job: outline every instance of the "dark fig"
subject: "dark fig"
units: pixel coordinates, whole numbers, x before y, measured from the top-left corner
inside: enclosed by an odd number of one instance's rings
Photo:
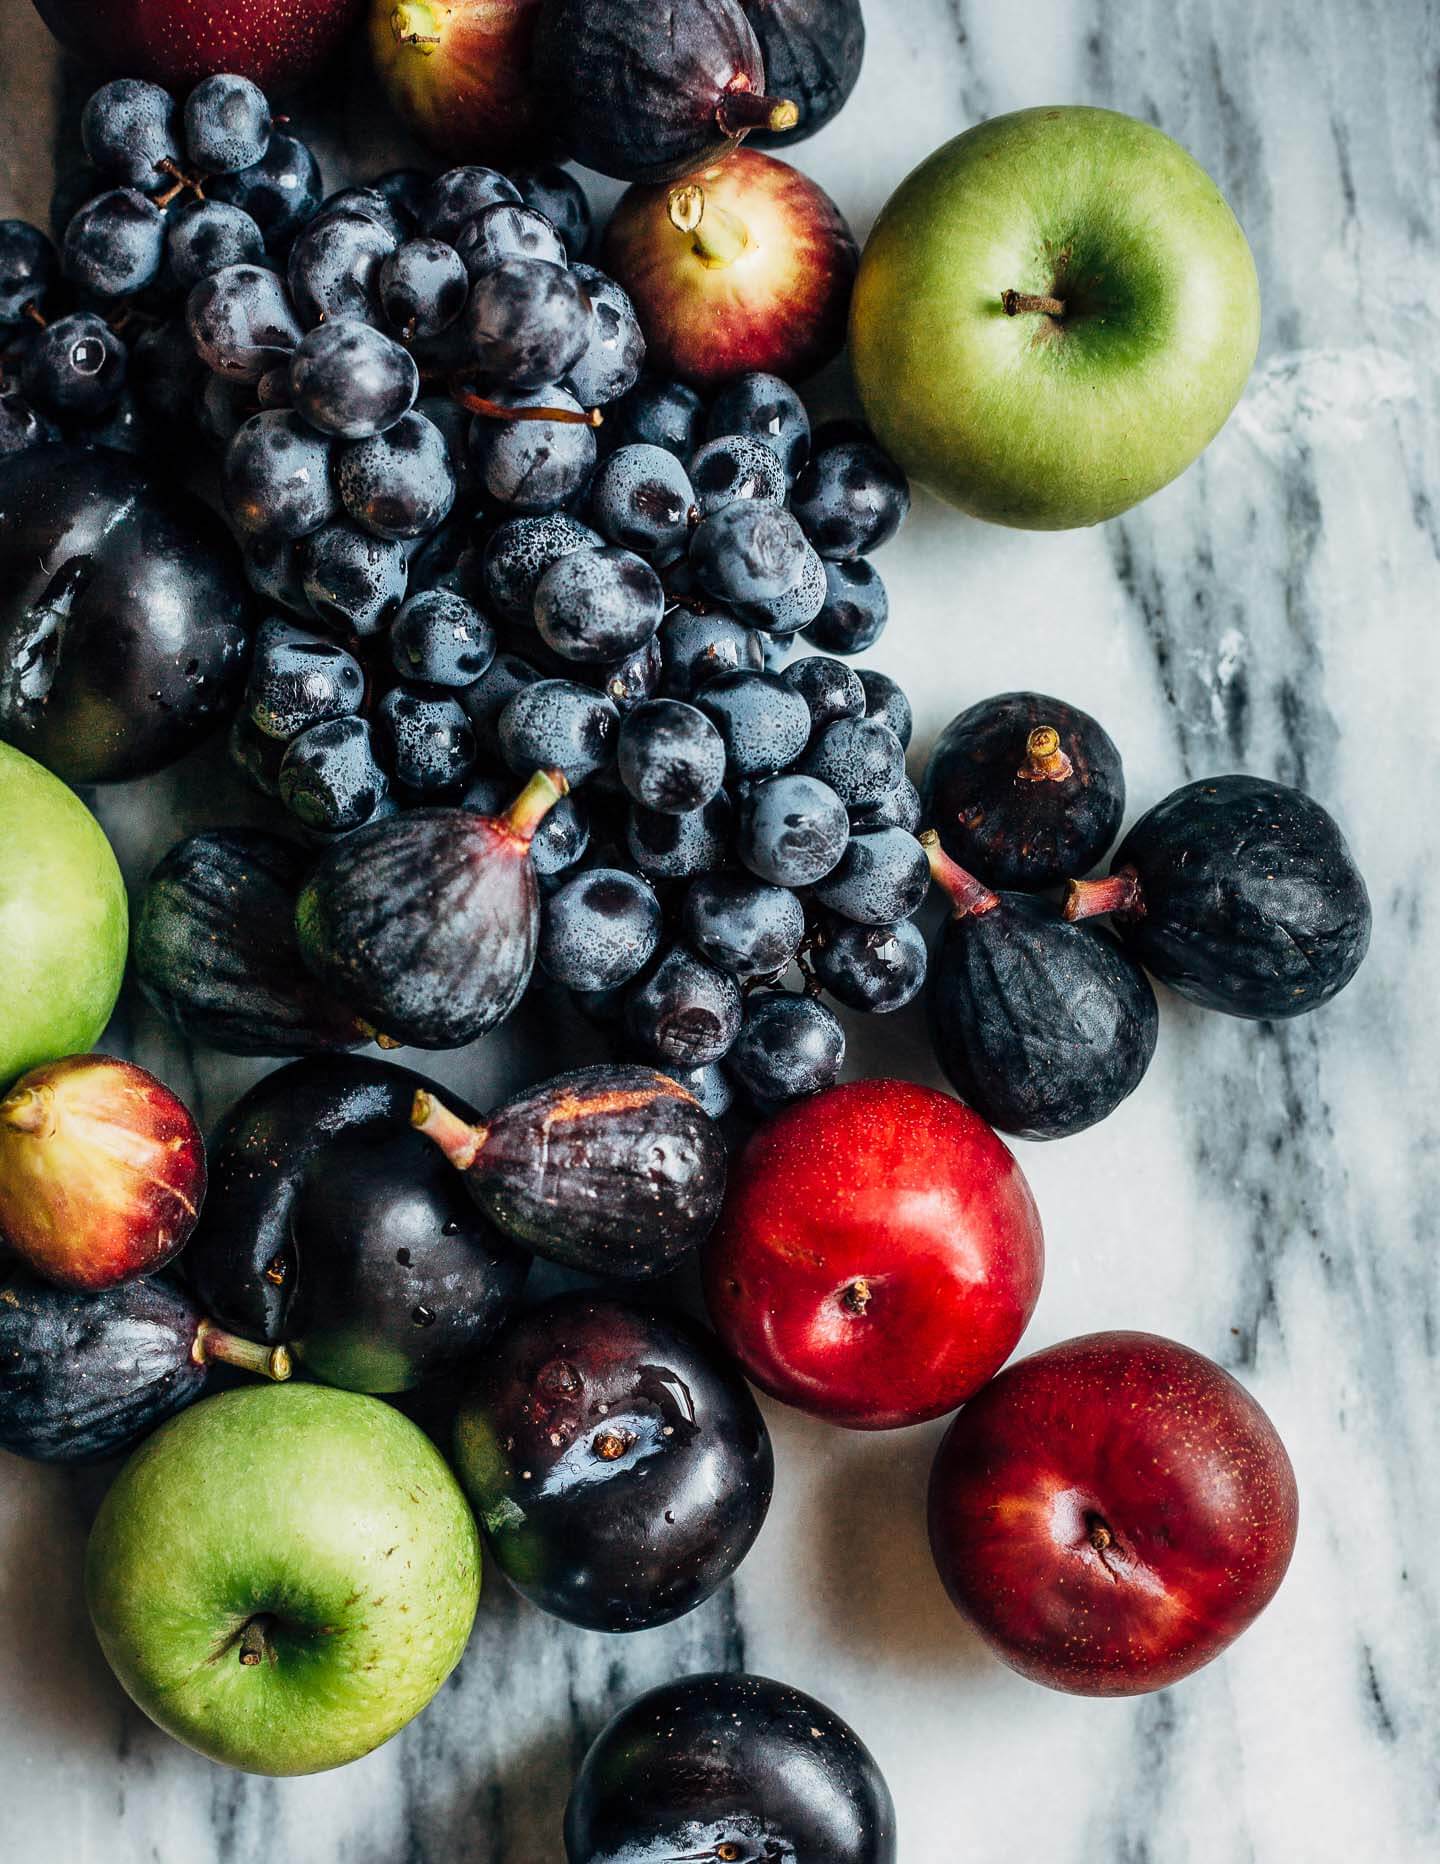
[[[302,959],[319,981],[391,1042],[436,1049],[458,1047],[504,1021],[519,1003],[533,968],[539,928],[539,888],[529,848],[538,825],[570,787],[560,771],[535,773],[510,808],[494,818],[457,808],[419,808],[372,823],[344,837],[321,859],[299,896],[295,919]]]
[[[1112,740],[1091,716],[1065,702],[1032,692],[1014,692],[983,700],[953,719],[936,741],[921,785],[922,820],[937,830],[946,853],[990,886],[1037,892],[1086,871],[1102,858],[1115,839],[1124,812],[1125,788],[1121,758]]]
[[[582,1763],[566,1808],[564,1830],[566,1864],[827,1864],[894,1864],[898,1854],[894,1801],[873,1757],[849,1725],[820,1702],[796,1689],[751,1673],[685,1676],[652,1690],[620,1711],[601,1732]]]
[[[1131,954],[1175,991],[1204,1007],[1251,1019],[1287,1018],[1308,1012],[1331,1000],[1354,976],[1368,949],[1372,915],[1367,890],[1338,825],[1322,806],[1302,791],[1261,778],[1237,774],[1191,783],[1174,792],[1139,819],[1116,851],[1108,879],[1069,882],[1064,917],[1075,922],[1108,912]]]
[[[590,1629],[624,1633],[668,1622],[701,1604],[739,1566],[765,1520],[773,1485],[773,1454],[767,1429],[743,1376],[708,1329],[684,1315],[614,1298],[570,1294],[514,1319],[490,1346],[458,1414],[454,1448],[458,1472],[497,1561],[516,1588],[545,1611]]]
[[[860,0],[740,0],[761,47],[768,88],[796,103],[799,115],[794,129],[777,137],[763,127],[754,133],[754,140],[765,147],[812,136],[838,113],[853,91],[859,77],[865,49],[865,29]]]
[[[959,1096],[993,1126],[1016,1137],[1048,1139],[1073,1135],[1103,1120],[1138,1086],[1152,1060],[1158,1033],[1158,1008],[1143,969],[1112,939],[1064,922],[1052,904],[1019,892],[994,893],[946,856],[933,829],[922,837],[937,886],[951,898],[953,910],[941,931],[929,965],[927,1000],[931,1038],[939,1065]]]
[[[0,460],[0,736],[74,785],[119,780],[151,773],[176,760],[230,714],[243,684],[247,646],[247,596],[236,549],[217,518],[187,494],[163,490],[118,452],[56,446]]]
[[[240,1339],[213,1324],[188,1297],[162,1279],[138,1281],[93,1294],[58,1288],[17,1267],[0,1272],[0,1448],[41,1462],[91,1462],[124,1451],[159,1423],[201,1395],[211,1365],[223,1362],[276,1380],[290,1376],[288,1350]]]
[[[417,1096],[411,1118],[464,1176],[471,1195],[499,1229],[547,1259],[586,1272],[637,1280],[663,1272],[702,1241],[716,1220],[724,1190],[726,1151],[719,1129],[691,1094],[668,1077],[639,1066],[603,1064],[560,1075],[508,1101],[480,1125],[469,1124],[428,1092]]]
[[[761,48],[738,0],[668,0],[664,6],[636,5],[634,0],[543,0],[534,46],[534,70],[542,96],[579,162],[627,182],[674,179],[721,156],[752,129],[785,131],[798,121],[798,107],[789,99],[767,96]]]
[[[310,860],[296,845],[266,831],[237,829],[202,832],[178,842],[153,870],[141,896],[132,936],[130,956],[146,998],[188,1038],[235,1055],[292,1055],[357,1047],[370,1036],[366,1025],[324,991],[302,967],[294,926],[295,906]]]
[[[524,1283],[529,1259],[485,1222],[443,1160],[409,1125],[412,1102],[431,1085],[414,1073],[369,1057],[309,1057],[266,1076],[233,1107],[212,1139],[212,1195],[183,1264],[188,1282],[215,1317],[266,1341],[287,1341],[308,1372],[330,1383],[368,1392],[396,1392],[451,1370],[497,1328]]]

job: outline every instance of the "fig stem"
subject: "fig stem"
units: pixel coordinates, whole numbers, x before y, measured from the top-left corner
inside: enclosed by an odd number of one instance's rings
[[[1012,289],[1008,289],[1001,293],[1001,306],[1006,316],[1011,317],[1024,313],[1036,313],[1058,318],[1064,316],[1066,308],[1065,301],[1050,295],[1040,295],[1018,292]]]
[[[45,1139],[52,1137],[55,1131],[53,1092],[48,1088],[18,1087],[0,1105],[0,1125],[14,1132]]]
[[[219,1362],[279,1382],[290,1379],[293,1369],[292,1355],[286,1345],[268,1346],[231,1333],[209,1320],[201,1320],[190,1352],[194,1362],[201,1366]]]
[[[728,137],[737,138],[754,129],[762,129],[777,133],[794,129],[799,121],[799,106],[793,99],[775,98],[738,87],[726,92],[717,105],[716,120],[721,132]]]
[[[1063,916],[1066,921],[1075,923],[1100,915],[1116,913],[1144,914],[1145,905],[1138,877],[1133,868],[1125,868],[1104,878],[1087,880],[1071,880],[1067,882]]]
[[[528,846],[540,824],[551,808],[568,794],[570,785],[559,769],[536,770],[510,806],[496,820],[514,837]]]
[[[992,910],[1000,904],[998,896],[975,877],[962,868],[943,850],[937,830],[927,828],[919,838],[930,866],[933,881],[950,899],[954,908],[954,917],[980,916]]]
[[[581,410],[545,406],[512,408],[456,383],[451,383],[450,392],[452,400],[472,414],[504,421],[550,421],[558,424],[581,425],[597,428],[603,424],[603,413],[599,407]]]
[[[705,189],[699,183],[688,183],[672,189],[667,198],[667,216],[678,231],[692,236],[692,251],[707,267],[718,269],[734,263],[751,244],[744,222],[736,215],[707,201]]]
[[[445,1106],[426,1090],[417,1090],[412,1106],[411,1124],[435,1143],[450,1163],[459,1171],[469,1171],[487,1140],[487,1128],[471,1125]]]
[[[1065,780],[1073,774],[1073,763],[1061,747],[1060,734],[1054,726],[1042,725],[1032,730],[1027,738],[1025,763],[1017,773],[1020,780],[1027,781]]]

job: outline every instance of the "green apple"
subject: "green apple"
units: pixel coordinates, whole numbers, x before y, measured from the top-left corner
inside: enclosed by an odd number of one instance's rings
[[[128,1694],[163,1730],[211,1759],[257,1774],[300,1775],[344,1764],[382,1744],[423,1709],[459,1660],[473,1624],[480,1588],[480,1548],[472,1514],[448,1466],[426,1436],[395,1409],[375,1398],[316,1384],[243,1388],[202,1400],[159,1428],[125,1464],[99,1511],[87,1549],[86,1594],[102,1649]]]
[[[866,414],[882,440],[911,475],[974,516],[1025,529],[1063,529],[1113,518],[1177,477],[1217,434],[1241,394],[1258,348],[1260,309],[1256,269],[1244,234],[1214,182],[1178,144],[1151,125],[1103,108],[1068,106],[1024,110],[984,122],[941,147],[907,178],[885,207],[866,247],[852,303],[850,337],[854,373]]]
[[[74,793],[40,764],[0,742],[0,975],[4,975],[5,1013],[0,1019],[0,1091],[34,1065],[89,1050],[104,1030],[120,988],[126,956],[128,922],[125,889],[116,859],[100,825]]]

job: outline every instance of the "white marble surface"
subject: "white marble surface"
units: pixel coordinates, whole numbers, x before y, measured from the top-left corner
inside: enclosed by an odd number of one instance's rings
[[[1038,685],[1098,713],[1125,753],[1134,813],[1183,779],[1240,767],[1305,783],[1339,814],[1368,876],[1377,916],[1372,954],[1354,987],[1322,1014],[1279,1029],[1231,1023],[1165,1000],[1159,1058],[1136,1098],[1099,1130],[1060,1145],[1020,1147],[1049,1231],[1049,1277],[1026,1346],[1113,1324],[1175,1334],[1234,1368],[1268,1407],[1294,1455],[1304,1502],[1299,1552],[1279,1599],[1229,1656],[1176,1690],[1130,1703],[1072,1701],[1026,1684],[992,1662],[947,1608],[923,1545],[922,1486],[939,1426],[875,1439],[832,1433],[770,1406],[780,1471],[773,1515],[733,1588],[678,1626],[623,1641],[567,1631],[491,1583],[463,1667],[427,1713],[394,1743],[341,1774],[276,1784],[227,1774],[181,1751],[127,1706],[91,1642],[79,1592],[78,1555],[99,1482],[0,1460],[0,1857],[35,1864],[554,1864],[567,1780],[590,1735],[613,1706],[664,1675],[740,1661],[813,1690],[852,1720],[879,1756],[900,1805],[902,1864],[1008,1859],[1083,1864],[1415,1864],[1440,1856],[1440,1453],[1437,1073],[1440,850],[1433,765],[1440,709],[1438,16],[1429,0],[867,0],[872,50],[847,113],[799,154],[864,233],[891,188],[931,147],[980,117],[1022,105],[1080,99],[1149,116],[1192,148],[1234,203],[1256,250],[1266,302],[1261,360],[1241,409],[1198,467],[1126,520],[1080,535],[1033,536],[986,529],[923,499],[883,562],[896,617],[873,661],[903,681],[917,704],[916,762],[950,714],[992,690]],[[0,0],[0,210],[42,214],[60,82],[26,0]],[[100,805],[133,875],[210,806],[205,776],[182,770],[148,796],[113,791]],[[115,1035],[215,1116],[252,1068],[188,1056],[131,1006]],[[852,1029],[851,1072],[933,1075],[917,1018]],[[478,1097],[524,1060],[490,1051],[439,1068]],[[368,128],[364,97],[351,92],[348,129]]]

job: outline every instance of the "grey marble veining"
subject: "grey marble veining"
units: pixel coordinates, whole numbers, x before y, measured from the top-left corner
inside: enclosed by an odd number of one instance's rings
[[[923,498],[883,563],[896,617],[873,660],[904,683],[917,704],[916,764],[952,712],[993,690],[1033,684],[1097,712],[1125,753],[1133,815],[1183,779],[1242,767],[1306,784],[1340,816],[1368,876],[1377,913],[1371,957],[1354,986],[1321,1015],[1279,1028],[1235,1024],[1165,999],[1159,1057],[1141,1091],[1105,1126],[1061,1145],[1019,1147],[1047,1224],[1048,1278],[1027,1347],[1099,1326],[1139,1326],[1179,1336],[1235,1369],[1273,1414],[1297,1464],[1304,1515],[1295,1565],[1274,1606],[1226,1658],[1179,1688],[1138,1702],[1082,1703],[1033,1688],[994,1664],[948,1609],[925,1552],[922,1496],[938,1426],[877,1438],[832,1433],[771,1405],[779,1474],[773,1515],[733,1586],[679,1625],[625,1640],[568,1631],[490,1581],[463,1665],[428,1712],[386,1748],[342,1773],[277,1784],[225,1773],[176,1748],[126,1705],[88,1637],[78,1557],[102,1481],[0,1461],[0,1857],[38,1864],[289,1864],[556,1864],[559,1808],[583,1746],[611,1708],[656,1680],[686,1669],[744,1663],[815,1691],[853,1721],[881,1758],[900,1807],[903,1864],[1010,1858],[1076,1864],[1419,1864],[1440,1854],[1440,1427],[1438,1366],[1440,813],[1435,768],[1440,712],[1440,16],[1431,0],[867,0],[871,53],[847,113],[798,154],[864,233],[895,183],[933,146],[981,116],[1028,104],[1086,100],[1148,116],[1191,148],[1234,203],[1257,253],[1266,313],[1260,361],[1241,408],[1197,468],[1132,515],[1089,533],[1035,537],[981,527]],[[0,209],[42,217],[65,87],[26,0],[0,0]],[[99,801],[133,878],[180,832],[247,805],[204,763]],[[190,1052],[127,998],[113,1037],[214,1117],[257,1068]],[[435,1071],[479,1100],[546,1062],[558,1038],[536,1025],[510,1042],[442,1060]],[[918,1017],[852,1026],[851,1072],[934,1076]],[[386,134],[358,83],[329,99],[327,174]]]

